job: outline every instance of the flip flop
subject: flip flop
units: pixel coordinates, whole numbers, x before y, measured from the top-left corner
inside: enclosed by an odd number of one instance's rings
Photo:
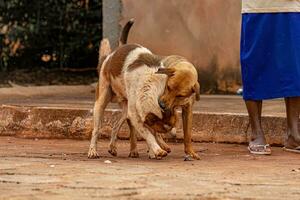
[[[264,145],[250,145],[249,144],[248,149],[251,154],[260,155],[270,155],[271,153],[270,145],[268,144]]]
[[[300,153],[300,146],[293,148],[283,147],[283,150],[290,152],[296,153]]]

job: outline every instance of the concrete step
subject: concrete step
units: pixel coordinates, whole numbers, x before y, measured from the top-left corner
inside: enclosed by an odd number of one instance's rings
[[[0,135],[11,135],[20,137],[37,138],[59,138],[82,139],[89,139],[92,129],[93,86],[48,86],[46,87],[24,87],[0,89]],[[193,114],[193,141],[200,142],[213,142],[244,143],[248,141],[250,137],[250,133],[248,119],[243,101],[240,96],[228,96],[202,95],[201,100],[195,104]],[[269,143],[281,145],[285,134],[286,121],[284,115],[284,103],[280,99],[266,102],[263,112],[264,116],[262,121],[264,130]],[[119,117],[121,112],[116,104],[112,104],[106,110],[105,114],[104,125],[101,131],[103,137],[109,137],[113,125]],[[122,139],[128,139],[128,129],[125,124],[121,130],[119,136]],[[181,141],[183,137],[181,123],[179,125],[176,140]]]

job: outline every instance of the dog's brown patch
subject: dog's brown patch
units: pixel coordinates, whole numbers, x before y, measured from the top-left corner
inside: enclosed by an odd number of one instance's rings
[[[148,53],[142,53],[144,54],[140,54],[138,58],[131,64],[128,67],[128,71],[131,71],[136,69],[144,65],[147,65],[149,67],[157,67],[161,65],[161,57],[159,56]]]
[[[104,67],[104,74],[109,80],[109,76],[115,77],[120,76],[124,65],[125,60],[129,53],[140,46],[135,44],[129,44],[120,47],[116,49],[115,53],[107,60],[107,62]]]
[[[172,129],[175,125],[177,120],[177,116],[174,111],[172,112],[164,112],[163,115],[163,119],[160,119],[155,115],[151,113],[149,113],[146,117],[144,124],[148,127],[149,127],[156,132],[162,133],[166,133]],[[169,129],[168,129],[163,125],[168,125],[169,127]]]
[[[103,56],[99,58],[98,66],[97,67],[98,75],[100,75],[100,73],[101,67],[104,61],[107,57],[108,56]]]

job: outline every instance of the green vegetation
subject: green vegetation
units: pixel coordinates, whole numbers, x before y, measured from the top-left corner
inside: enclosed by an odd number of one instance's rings
[[[51,68],[65,68],[70,67],[75,68],[92,67],[96,67],[97,63],[97,51],[100,40],[102,36],[102,11],[101,9],[102,5],[101,0],[7,0],[0,0],[0,70],[10,70],[18,68],[44,67]]]

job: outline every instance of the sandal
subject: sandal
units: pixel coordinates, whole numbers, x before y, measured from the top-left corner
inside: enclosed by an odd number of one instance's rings
[[[263,145],[250,145],[249,143],[248,148],[248,149],[251,154],[260,155],[270,155],[271,153],[270,145],[269,144]]]
[[[283,146],[283,150],[290,152],[296,153],[300,153],[300,146],[294,148],[284,147]]]

